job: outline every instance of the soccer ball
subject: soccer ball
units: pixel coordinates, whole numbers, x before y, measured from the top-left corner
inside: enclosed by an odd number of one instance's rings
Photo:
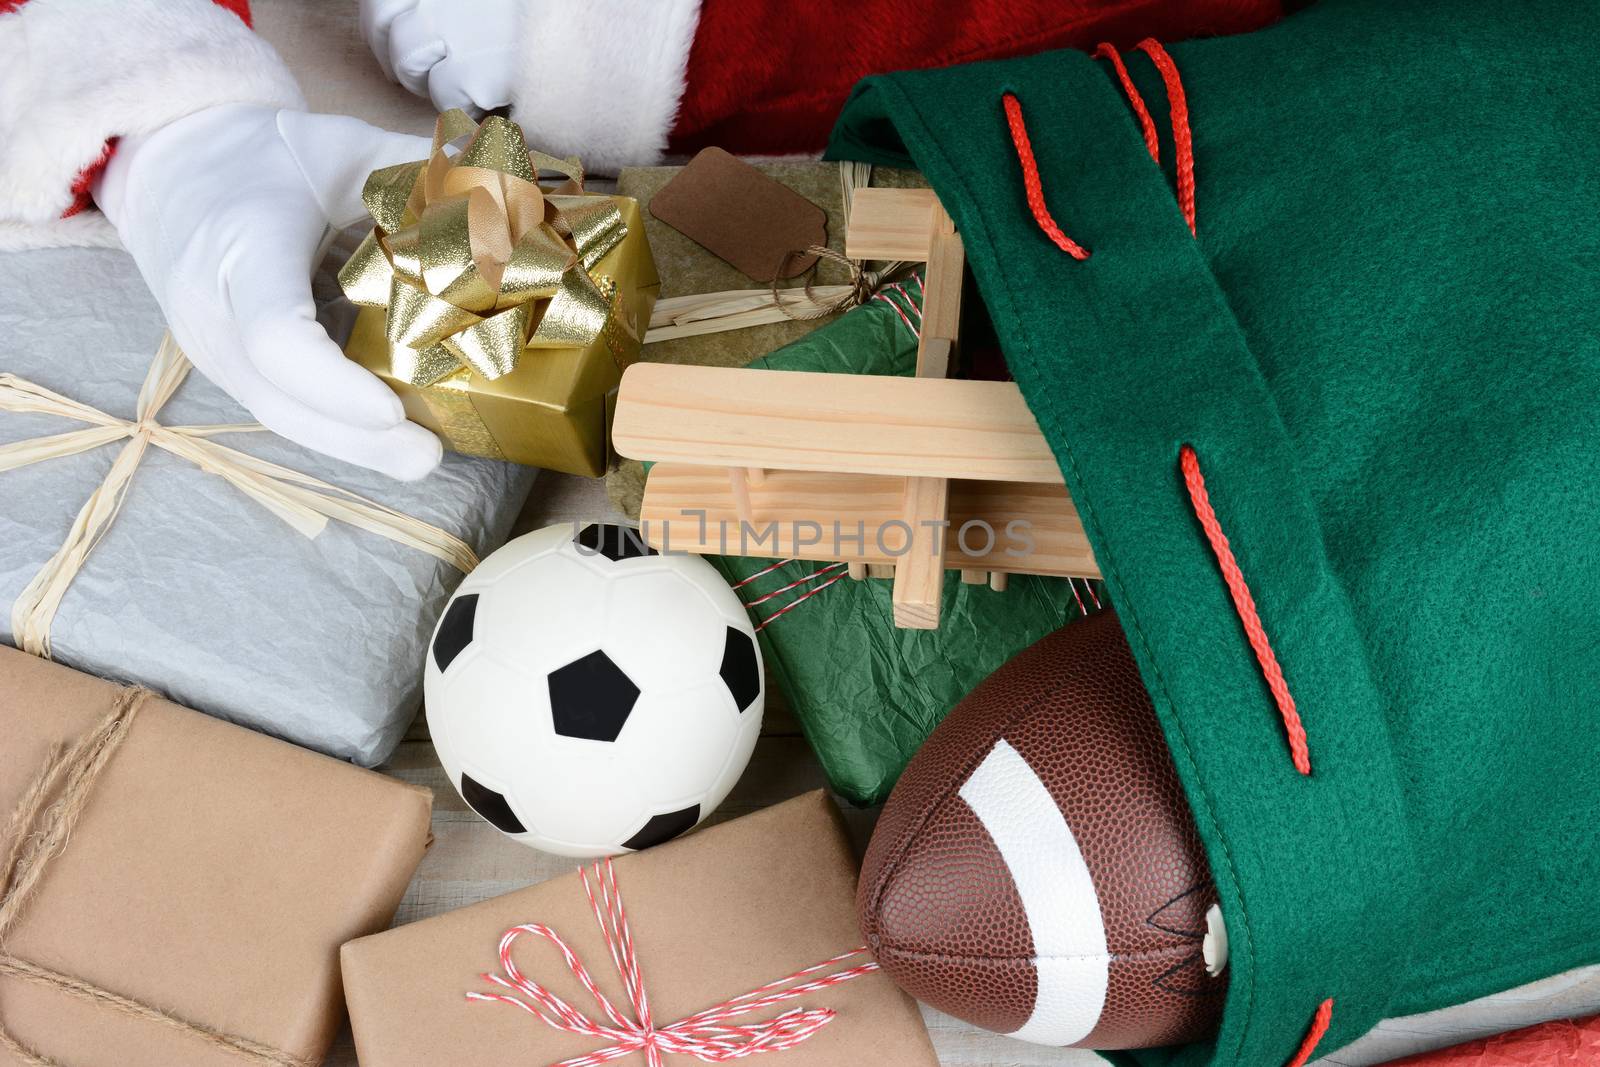
[[[765,683],[754,632],[743,604],[710,564],[695,555],[658,555],[633,530],[613,525],[551,526],[511,541],[473,571],[453,596],[436,627],[425,667],[425,697],[430,731],[444,767],[467,804],[496,828],[533,847],[562,855],[592,857],[646,848],[695,827],[723,800],[748,763],[761,727]]]

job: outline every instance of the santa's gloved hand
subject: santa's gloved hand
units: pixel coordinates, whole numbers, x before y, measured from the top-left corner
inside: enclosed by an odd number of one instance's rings
[[[386,74],[416,95],[430,98],[439,111],[460,108],[476,114],[511,104],[512,90],[522,57],[520,43],[521,0],[361,0],[361,30]]]
[[[421,478],[439,463],[441,446],[430,432],[406,420],[399,399],[383,382],[346,358],[317,321],[309,280],[328,227],[341,228],[367,217],[360,196],[367,174],[379,167],[427,157],[432,145],[427,139],[383,131],[356,119],[231,104],[191,114],[147,135],[123,139],[92,193],[119,233],[165,313],[174,337],[197,369],[243,404],[264,426],[308,448],[403,479]]]

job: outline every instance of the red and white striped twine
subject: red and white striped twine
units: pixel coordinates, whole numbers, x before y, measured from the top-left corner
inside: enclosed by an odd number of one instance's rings
[[[784,593],[819,579],[827,579],[820,584],[806,591],[765,618],[758,621],[754,628],[758,633],[787,613],[846,577],[848,573],[845,563],[832,563],[786,584],[779,588],[745,603],[746,609],[752,609],[775,598]],[[732,588],[736,591],[797,560],[785,559],[774,563],[733,584]]]
[[[729,1021],[878,971],[863,945],[662,1027],[655,1025],[613,866],[609,858],[580,871],[583,887],[634,1012],[631,1019],[598,988],[584,964],[556,931],[542,924],[526,924],[509,929],[498,944],[501,975],[483,974],[484,979],[510,992],[502,993],[467,992],[468,1000],[503,1003],[519,1008],[552,1028],[611,1042],[606,1048],[551,1065],[555,1067],[593,1067],[640,1053],[651,1067],[662,1067],[664,1054],[690,1055],[706,1063],[724,1063],[758,1054],[788,1050],[806,1041],[838,1016],[829,1008],[793,1008],[765,1021],[730,1025]],[[569,971],[596,1000],[609,1023],[598,1022],[522,974],[511,955],[517,939],[530,934],[548,941],[560,952]],[[864,961],[842,969],[833,969],[857,959]],[[590,883],[591,871],[599,889]]]
[[[745,603],[746,609],[753,609],[785,593],[815,581],[822,580],[820,584],[809,589],[765,618],[758,621],[754,628],[758,633],[795,608],[848,576],[847,565],[841,562],[827,565],[791,581],[780,587]],[[1087,579],[1075,579],[1068,577],[1067,582],[1081,616],[1093,613],[1080,594],[1076,582],[1082,581],[1084,590],[1088,595],[1095,611],[1102,609],[1102,603],[1091,581]],[[731,588],[737,591],[797,560],[791,558],[777,561],[732,584]]]
[[[923,280],[920,273],[911,276],[908,280],[882,287],[870,299],[887,304],[899,317],[916,339],[920,340],[920,330],[922,319]],[[892,294],[898,294],[901,300],[894,299]],[[915,286],[915,296],[911,291],[911,285]]]

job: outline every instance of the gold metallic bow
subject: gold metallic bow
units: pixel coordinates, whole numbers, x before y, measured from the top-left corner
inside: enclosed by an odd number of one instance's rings
[[[609,197],[581,195],[582,171],[575,159],[563,160],[528,150],[520,126],[494,115],[477,126],[465,113],[454,109],[439,118],[429,159],[376,170],[368,179],[362,197],[377,224],[339,274],[339,282],[353,303],[387,309],[386,331],[395,375],[420,388],[432,385],[465,368],[492,381],[514,370],[524,349],[583,347],[600,335],[612,313],[616,287],[607,279],[596,280],[588,272],[627,235],[621,212]],[[536,182],[540,169],[565,173],[571,181],[547,192]],[[469,137],[463,149],[452,155],[452,146]]]

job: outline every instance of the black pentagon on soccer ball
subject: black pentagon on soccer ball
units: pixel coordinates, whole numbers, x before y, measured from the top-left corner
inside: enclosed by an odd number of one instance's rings
[[[508,802],[502,794],[485,786],[463,772],[461,779],[461,794],[472,809],[497,829],[510,834],[520,834],[525,832],[525,828],[510,807]]]
[[[457,597],[449,606],[438,628],[433,645],[433,654],[440,673],[448,669],[450,664],[470,643],[473,637],[475,613],[479,598],[477,594],[468,594]]]
[[[649,819],[643,827],[622,844],[624,848],[636,851],[662,843],[683,833],[698,823],[700,812],[699,805],[695,804],[680,810],[656,815]]]
[[[554,730],[558,735],[607,742],[614,741],[621,732],[640,694],[640,690],[603,650],[598,650],[548,674],[548,684]]]
[[[614,524],[589,524],[574,537],[574,543],[584,550],[602,555],[614,562],[632,558],[658,555],[657,551],[648,545],[639,531],[632,528]]]
[[[742,714],[760,694],[760,668],[754,642],[750,636],[730,626],[726,630],[725,647],[719,673]]]

